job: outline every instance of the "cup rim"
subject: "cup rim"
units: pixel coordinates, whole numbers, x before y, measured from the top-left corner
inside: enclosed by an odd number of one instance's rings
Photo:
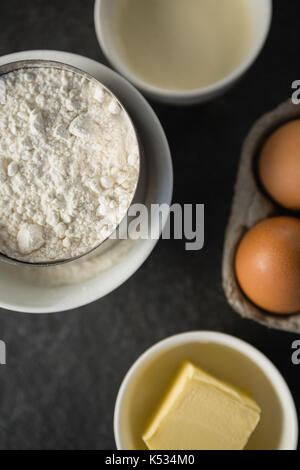
[[[122,407],[126,392],[131,381],[140,368],[151,358],[157,356],[161,353],[183,344],[187,344],[195,342],[203,343],[208,342],[212,342],[229,347],[234,350],[245,355],[255,363],[263,372],[277,391],[284,415],[289,415],[289,426],[293,431],[293,440],[289,445],[289,450],[296,450],[298,443],[298,419],[297,412],[294,400],[290,390],[284,378],[274,364],[261,352],[255,347],[243,340],[231,335],[219,332],[211,331],[191,331],[170,336],[154,344],[138,357],[126,374],[120,386],[115,405],[113,422],[115,442],[118,450],[126,450],[122,444],[122,437],[120,429],[120,422]],[[287,450],[282,448],[281,442],[278,450]]]
[[[117,54],[111,55],[105,36],[101,27],[101,21],[100,8],[103,0],[95,0],[94,9],[94,20],[97,39],[100,46],[107,59],[113,67],[138,88],[148,94],[157,96],[161,98],[178,99],[187,99],[204,97],[216,94],[221,90],[228,88],[231,84],[238,80],[251,66],[255,61],[264,46],[270,30],[273,12],[273,7],[272,0],[264,0],[267,6],[266,15],[266,20],[263,33],[260,39],[256,41],[255,47],[250,51],[236,68],[232,72],[216,82],[210,85],[190,90],[175,90],[159,87],[150,83],[136,75]],[[113,46],[112,49],[115,51],[117,47]]]

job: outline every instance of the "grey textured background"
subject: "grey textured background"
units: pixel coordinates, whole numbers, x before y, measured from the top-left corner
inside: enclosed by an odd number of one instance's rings
[[[112,422],[113,409],[117,391],[125,372],[139,354],[155,342],[171,334],[195,329],[211,329],[236,335],[255,345],[274,361],[285,377],[300,407],[299,367],[291,365],[291,344],[296,335],[268,330],[252,322],[240,319],[228,306],[221,287],[221,262],[223,238],[230,207],[241,144],[252,122],[260,115],[288,97],[292,80],[299,79],[298,61],[300,56],[299,25],[300,3],[296,0],[285,2],[276,0],[272,30],[267,44],[260,58],[244,79],[224,97],[203,107],[177,108],[153,104],[168,136],[174,161],[175,183],[174,201],[184,203],[206,203],[206,242],[203,251],[195,253],[184,252],[183,241],[161,241],[147,262],[128,282],[106,298],[80,309],[45,316],[0,311],[0,338],[6,341],[8,351],[7,366],[0,367],[0,449],[114,449]],[[105,62],[95,37],[93,21],[93,0],[0,0],[0,55],[22,50],[47,48],[74,52]]]

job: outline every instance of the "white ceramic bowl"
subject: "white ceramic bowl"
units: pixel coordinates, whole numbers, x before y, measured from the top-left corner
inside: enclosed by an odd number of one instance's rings
[[[269,359],[251,345],[234,337],[220,333],[203,331],[197,332],[185,333],[168,338],[158,343],[146,351],[132,366],[124,379],[118,394],[115,408],[114,421],[114,430],[116,445],[119,450],[134,450],[145,449],[141,436],[144,430],[146,422],[156,406],[181,362],[187,358],[219,378],[250,392],[262,409],[261,421],[249,441],[246,449],[259,450],[297,450],[298,434],[298,422],[296,408],[288,386],[279,372]]]
[[[97,37],[100,45],[107,58],[114,67],[117,70],[148,96],[154,99],[179,105],[201,103],[212,99],[222,94],[234,84],[249,68],[253,63],[259,54],[265,42],[269,32],[272,15],[272,0],[248,0],[251,13],[255,19],[255,29],[251,46],[248,53],[240,64],[232,73],[221,80],[209,86],[193,90],[185,91],[177,91],[164,89],[154,86],[138,77],[127,65],[121,56],[116,45],[114,38],[113,24],[115,11],[118,6],[119,0],[95,0],[94,19]]]
[[[63,52],[41,50],[43,51],[28,51],[0,57],[0,65],[21,60],[34,59],[47,59],[69,64],[86,72],[98,79],[114,93],[125,106],[137,128],[143,148],[147,166],[146,170],[145,195],[143,202],[149,207],[151,203],[156,204],[170,204],[172,198],[173,180],[172,163],[168,143],[163,130],[154,112],[139,92],[122,77],[110,69],[90,59],[77,55]],[[153,250],[158,240],[133,240],[131,249],[116,261],[109,268],[95,274],[91,279],[72,285],[62,285],[53,287],[36,283],[34,279],[21,278],[5,263],[0,263],[0,307],[10,310],[33,313],[47,313],[67,310],[80,307],[96,300],[108,294],[125,282],[143,263]],[[160,227],[159,216],[156,221],[152,221],[156,227],[155,222]],[[31,269],[52,269],[36,267]],[[167,222],[165,216],[163,223]]]

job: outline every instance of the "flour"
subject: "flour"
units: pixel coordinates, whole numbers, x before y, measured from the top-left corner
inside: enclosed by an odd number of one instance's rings
[[[43,262],[72,258],[86,253],[106,239],[115,229],[126,214],[136,189],[139,171],[139,150],[136,135],[128,115],[113,96],[104,88],[75,73],[47,67],[27,69],[9,73],[0,78],[0,251],[15,259],[32,262]]]

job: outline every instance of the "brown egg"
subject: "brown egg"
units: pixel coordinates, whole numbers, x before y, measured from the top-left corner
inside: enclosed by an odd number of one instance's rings
[[[236,276],[242,290],[251,301],[259,307],[272,313],[281,314],[292,314],[300,311],[300,220],[292,217],[277,217],[262,221],[248,231],[239,244],[236,255],[235,264]]]
[[[281,127],[271,135],[264,145],[260,155],[258,165],[259,177],[263,186],[268,194],[278,203],[284,207],[293,210],[300,210],[300,120],[294,120],[286,124]]]

